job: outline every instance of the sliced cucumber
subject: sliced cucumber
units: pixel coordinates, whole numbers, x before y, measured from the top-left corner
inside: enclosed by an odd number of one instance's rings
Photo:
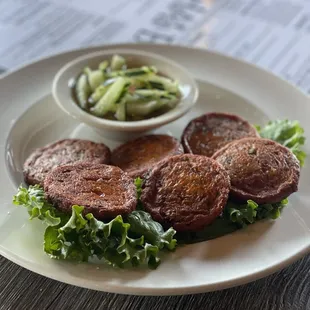
[[[148,81],[147,83],[147,87],[150,89],[154,89],[165,90],[164,85],[161,83],[153,81]]]
[[[179,100],[180,99],[176,98],[171,100],[166,104],[168,104],[170,109],[172,109],[176,107],[179,102]]]
[[[126,63],[125,58],[123,58],[123,57],[116,54],[117,55],[113,55],[111,62],[111,69],[112,71],[121,70],[122,68]]]
[[[116,112],[117,108],[116,103],[119,99],[120,97],[123,93],[123,91],[127,84],[126,79],[119,77],[109,88],[105,94],[97,103],[92,109],[92,113],[100,117],[101,117],[108,113],[109,112]]]
[[[105,61],[103,61],[100,63],[98,69],[99,67],[99,70],[103,71],[107,69],[109,67],[109,63],[106,59]]]
[[[104,77],[104,73],[100,70],[89,71],[87,70],[88,73],[87,74],[89,84],[93,92],[104,80],[106,78]]]
[[[154,66],[142,66],[142,69],[149,73],[153,73],[156,74],[158,73],[158,69]]]
[[[178,104],[179,100],[179,98],[175,97],[176,98],[167,99],[163,99],[159,100],[161,101],[163,105],[167,105],[170,109],[172,109]]]
[[[159,87],[159,84],[161,84],[163,89],[171,93],[174,93],[178,95],[180,94],[179,86],[177,81],[173,81],[165,77],[160,76],[156,75],[152,75],[145,78],[146,81],[152,84],[152,83],[156,83]]]
[[[133,94],[127,93],[126,96],[126,102],[130,103],[133,102],[140,102],[142,101],[140,96]]]
[[[116,119],[120,121],[126,121],[126,105],[127,105],[125,97],[123,97],[123,98],[117,105],[117,110],[115,114]]]
[[[83,73],[86,74],[87,77],[91,72],[92,71],[89,67],[85,67],[83,70]]]
[[[103,85],[99,85],[91,95],[89,99],[93,104],[97,103],[105,94],[108,90],[110,86],[109,85],[105,86]]]
[[[106,75],[110,78],[120,76],[129,77],[133,77],[148,74],[152,73],[153,74],[155,73],[153,67],[149,67],[143,66],[145,67],[138,68],[134,68],[125,70],[113,71],[110,72]]]
[[[157,99],[162,97],[166,97],[169,98],[172,96],[168,94],[170,93],[169,92],[161,90],[153,89],[138,89],[134,91],[134,95],[135,94],[142,97]]]
[[[124,77],[128,83],[136,88],[146,88],[147,86],[147,82],[144,81],[145,78],[149,76],[149,74],[144,74],[137,77],[136,76],[130,77]]]
[[[87,77],[85,74],[81,74],[78,79],[76,83],[75,90],[76,98],[80,107],[83,109],[87,109],[87,107],[88,97],[91,91],[90,86],[89,86]]]
[[[158,71],[156,67],[152,66],[144,66],[127,68],[126,59],[120,55],[114,54],[110,60],[104,60],[98,65],[97,69],[93,70],[89,67],[85,67],[81,75],[78,79],[75,89],[78,104],[84,109],[99,117],[105,117],[125,121],[130,117],[132,119],[142,119],[161,108],[174,108],[178,102],[181,93],[179,87],[178,82],[174,81],[169,78],[158,75]]]
[[[129,115],[138,116],[146,116],[156,111],[161,108],[165,105],[165,102],[153,100],[152,101],[146,102],[139,102],[139,101],[127,103],[127,112]]]
[[[106,80],[103,82],[103,86],[107,86],[114,83],[116,81],[117,77],[115,78],[110,78]]]

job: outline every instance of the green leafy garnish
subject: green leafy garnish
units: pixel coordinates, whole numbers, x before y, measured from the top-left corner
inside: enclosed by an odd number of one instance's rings
[[[266,126],[262,127],[256,126],[257,129],[261,137],[273,140],[285,146],[291,150],[295,155],[300,162],[300,165],[303,166],[305,161],[306,155],[302,148],[305,143],[305,138],[303,129],[298,121],[282,120],[270,121]]]
[[[280,215],[282,210],[287,204],[289,200],[285,199],[279,203],[259,205],[250,199],[244,204],[237,204],[230,201],[227,204],[221,217],[217,218],[211,225],[207,226],[202,230],[197,232],[177,233],[177,237],[178,243],[188,244],[189,243],[194,243],[207,240],[214,239],[233,232],[263,219],[277,219]]]
[[[267,218],[268,219],[277,219],[281,214],[282,209],[288,204],[288,199],[285,199],[281,201],[282,202],[271,204],[266,204],[260,205],[257,211],[257,218],[258,220]]]
[[[281,202],[272,204],[265,204],[259,205],[252,200],[248,200],[246,204],[239,204],[229,201],[225,207],[224,216],[227,220],[237,224],[241,228],[242,228],[259,220],[266,219],[277,219],[281,214],[282,209],[288,204],[288,200],[284,198]]]
[[[28,188],[28,189],[21,186],[18,190],[17,194],[13,198],[13,203],[16,205],[21,205],[27,207],[28,213],[30,215],[30,219],[38,218],[39,219],[49,226],[56,226],[67,221],[71,217],[59,211],[50,204],[45,198],[43,189],[39,185],[35,185]]]
[[[144,235],[145,240],[161,249],[165,247],[169,249],[169,250],[173,250],[176,246],[176,241],[177,240],[173,239],[175,233],[174,229],[170,228],[165,232],[163,228],[158,222],[154,221],[149,213],[142,211],[134,211],[128,215],[127,219],[129,224],[131,228],[131,233],[137,236]]]
[[[241,227],[244,227],[255,222],[257,214],[258,204],[251,200],[248,200],[246,204],[236,204],[230,201],[228,203],[226,206],[225,211],[227,219]]]
[[[160,263],[159,252],[164,249],[173,250],[176,246],[176,240],[173,238],[176,232],[171,228],[165,231],[161,225],[153,220],[149,214],[143,211],[135,211],[128,215],[126,221],[119,215],[109,222],[106,223],[95,219],[91,213],[83,215],[84,207],[76,205],[72,206],[72,212],[71,216],[64,214],[56,209],[45,199],[43,190],[40,186],[36,185],[28,188],[20,187],[17,194],[13,197],[13,203],[27,207],[30,219],[37,218],[43,221],[47,226],[44,235],[44,251],[52,257],[60,259],[67,259],[79,261],[87,261],[92,258],[102,259],[108,264],[122,268],[128,264],[135,266],[143,264],[147,264],[149,268],[156,268]]]

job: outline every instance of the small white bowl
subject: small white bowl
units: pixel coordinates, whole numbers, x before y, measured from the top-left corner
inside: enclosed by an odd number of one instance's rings
[[[52,89],[53,96],[60,108],[72,117],[92,127],[101,135],[109,139],[123,141],[134,138],[151,130],[157,128],[173,121],[181,117],[191,109],[196,103],[198,96],[198,86],[187,70],[178,64],[171,60],[162,56],[143,51],[127,49],[108,49],[98,52],[92,53],[79,57],[68,63],[58,71],[54,79]],[[178,81],[182,95],[179,102],[176,107],[161,115],[153,118],[137,121],[121,121],[104,119],[92,115],[82,110],[72,98],[69,82],[72,78],[76,78],[86,65],[95,69],[101,61],[110,59],[115,54],[119,54],[125,58],[130,68],[130,63],[137,65],[152,65],[156,67],[160,73],[173,79]]]

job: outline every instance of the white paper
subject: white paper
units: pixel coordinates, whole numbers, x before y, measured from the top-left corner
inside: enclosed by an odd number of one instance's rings
[[[203,0],[111,0],[52,0],[48,1],[28,0],[0,0],[0,69],[10,69],[34,59],[74,48],[117,42],[140,42],[175,43],[203,47],[247,60],[270,70],[297,85],[306,92],[310,93],[310,2],[306,0],[302,1],[274,0]]]
[[[221,52],[256,64],[270,70],[295,84],[308,93],[310,93],[310,1],[279,1],[275,0],[271,1],[219,1],[224,4],[215,14],[208,18],[207,22],[193,38],[194,45],[202,47],[208,46],[209,49]],[[230,6],[224,3],[230,3]]]

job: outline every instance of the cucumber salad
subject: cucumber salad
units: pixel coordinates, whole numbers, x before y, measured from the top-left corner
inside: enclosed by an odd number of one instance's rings
[[[178,82],[159,74],[157,68],[153,66],[145,66],[129,68],[126,62],[126,59],[119,55],[114,55],[110,61],[106,60],[102,61],[97,68],[93,69],[89,67],[85,67],[79,76],[75,79],[72,89],[72,95],[78,106],[87,112],[101,118],[121,121],[136,121],[155,117],[164,113],[174,108],[180,100],[181,94]]]

